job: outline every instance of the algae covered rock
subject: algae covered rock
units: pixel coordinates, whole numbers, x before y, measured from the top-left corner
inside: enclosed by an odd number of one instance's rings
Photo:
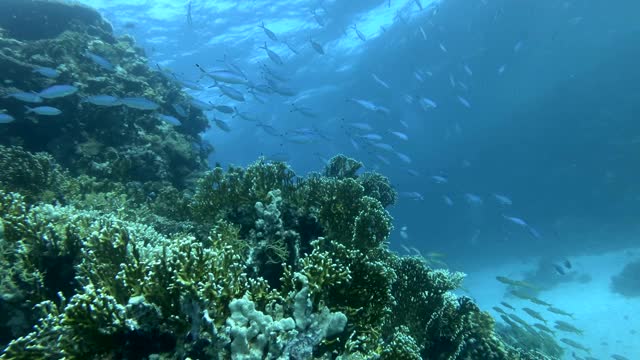
[[[210,125],[201,110],[190,106],[190,97],[165,74],[149,67],[146,57],[129,36],[115,38],[109,24],[94,10],[76,3],[52,1],[11,1],[0,2],[0,25],[4,30],[0,35],[0,66],[4,80],[0,87],[0,107],[17,120],[0,127],[0,143],[4,145],[19,145],[30,151],[46,151],[74,174],[84,174],[119,181],[168,181],[180,187],[207,167],[207,156],[213,149],[198,136]],[[16,94],[29,94],[42,105],[53,107],[61,113],[46,119],[31,112],[25,112],[24,105],[34,106]],[[74,89],[68,94],[57,94],[40,99],[37,94],[46,89],[61,85]],[[179,118],[179,125],[172,125],[163,120],[168,116]],[[126,106],[120,99],[132,99],[133,105]],[[147,108],[136,106],[137,102],[146,102]],[[105,105],[105,98],[116,99]]]

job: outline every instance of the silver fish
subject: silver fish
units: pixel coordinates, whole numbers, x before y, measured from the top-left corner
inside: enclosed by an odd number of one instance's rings
[[[94,96],[89,96],[82,99],[83,102],[87,102],[95,105],[102,106],[108,106],[106,107],[120,105],[120,99],[117,97],[112,96],[108,95],[92,95]]]
[[[0,113],[0,124],[7,124],[12,122],[16,119],[9,114],[8,114],[1,112]]]
[[[24,107],[28,110],[26,112],[27,114],[32,113],[45,116],[54,116],[58,115],[62,113],[62,111],[56,108],[48,106],[43,106],[32,108],[26,106]]]
[[[226,132],[230,132],[231,130],[231,129],[228,124],[224,121],[220,119],[214,117],[213,120],[217,127]]]
[[[127,107],[140,110],[157,110],[160,106],[156,103],[152,101],[142,97],[127,97],[121,99],[120,102]]]
[[[262,28],[266,35],[272,40],[276,42],[278,42],[279,41],[277,37],[274,32],[265,27],[264,22],[261,22],[261,25],[258,25],[258,27]]]
[[[101,56],[86,50],[85,55],[89,58],[96,64],[105,70],[110,71],[114,71],[115,67],[108,60]]]
[[[374,80],[379,84],[384,87],[388,89],[390,88],[388,84],[379,78],[376,74],[373,73],[371,74]]]
[[[268,48],[266,43],[265,41],[264,46],[260,46],[260,48],[265,50],[268,56],[271,60],[273,62],[277,64],[278,65],[282,65],[284,64],[283,61],[278,54],[274,52]]]
[[[37,94],[32,92],[15,92],[17,93],[12,93],[5,96],[5,98],[9,98],[10,97],[18,100],[23,102],[32,103],[40,103],[44,100]]]
[[[164,114],[158,114],[156,115],[158,119],[168,123],[174,126],[178,126],[182,124],[178,119],[172,116]]]
[[[352,25],[352,29],[354,29],[354,30],[361,41],[365,42],[366,40],[366,38],[364,34],[358,30],[356,24]]]
[[[43,98],[47,99],[51,99],[63,97],[71,95],[77,92],[78,88],[74,86],[70,85],[55,85],[41,91],[38,95]]]
[[[47,67],[39,67],[35,69],[32,71],[48,78],[55,78],[59,76],[59,72],[55,69]]]
[[[325,53],[325,52],[322,45],[312,39],[309,40],[314,50],[319,54],[324,55]]]

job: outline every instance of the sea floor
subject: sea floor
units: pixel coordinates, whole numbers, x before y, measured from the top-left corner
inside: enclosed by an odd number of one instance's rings
[[[640,297],[629,298],[611,291],[611,277],[619,273],[626,264],[639,256],[640,249],[626,249],[618,251],[596,255],[570,257],[574,272],[580,272],[583,278],[590,278],[590,281],[572,281],[558,284],[551,289],[540,292],[537,297],[556,307],[574,314],[574,319],[550,313],[542,306],[505,294],[508,287],[494,278],[499,275],[519,280],[529,271],[535,270],[539,262],[536,258],[526,259],[518,263],[503,264],[470,272],[464,282],[464,286],[482,309],[488,311],[498,319],[500,315],[491,308],[505,301],[517,308],[516,315],[526,320],[531,320],[531,324],[538,322],[522,311],[522,307],[527,307],[539,312],[548,322],[548,327],[553,328],[554,320],[564,320],[585,331],[583,336],[556,331],[556,339],[567,338],[582,344],[591,350],[591,354],[570,347],[559,342],[566,350],[564,359],[580,359],[589,356],[598,359],[612,359],[611,355],[618,354],[632,360],[640,360]]]

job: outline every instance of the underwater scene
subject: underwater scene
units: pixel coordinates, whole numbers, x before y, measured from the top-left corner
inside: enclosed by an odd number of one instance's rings
[[[638,1],[538,0],[82,0],[0,0],[0,359],[120,359],[531,360],[640,360],[640,26]]]

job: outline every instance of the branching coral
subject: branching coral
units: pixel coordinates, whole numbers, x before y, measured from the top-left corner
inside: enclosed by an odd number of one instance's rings
[[[5,315],[3,333],[13,335],[1,359],[100,358],[140,358],[149,356],[236,359],[270,358],[411,359],[545,359],[541,355],[512,348],[496,337],[493,320],[468,299],[450,293],[462,282],[463,274],[431,269],[419,258],[397,256],[385,247],[392,226],[391,217],[383,206],[394,198],[386,180],[376,175],[356,176],[354,162],[343,158],[335,177],[313,174],[301,180],[284,164],[259,161],[248,168],[213,169],[200,180],[194,196],[170,186],[151,182],[138,186],[122,185],[102,186],[95,178],[69,182],[56,197],[68,200],[66,205],[43,203],[48,198],[37,195],[28,197],[0,189],[2,299],[0,305]],[[26,191],[7,182],[3,187],[17,191]],[[97,191],[96,195],[78,196],[84,190]],[[57,187],[50,182],[43,182],[43,190]],[[170,202],[178,205],[173,215]]]

